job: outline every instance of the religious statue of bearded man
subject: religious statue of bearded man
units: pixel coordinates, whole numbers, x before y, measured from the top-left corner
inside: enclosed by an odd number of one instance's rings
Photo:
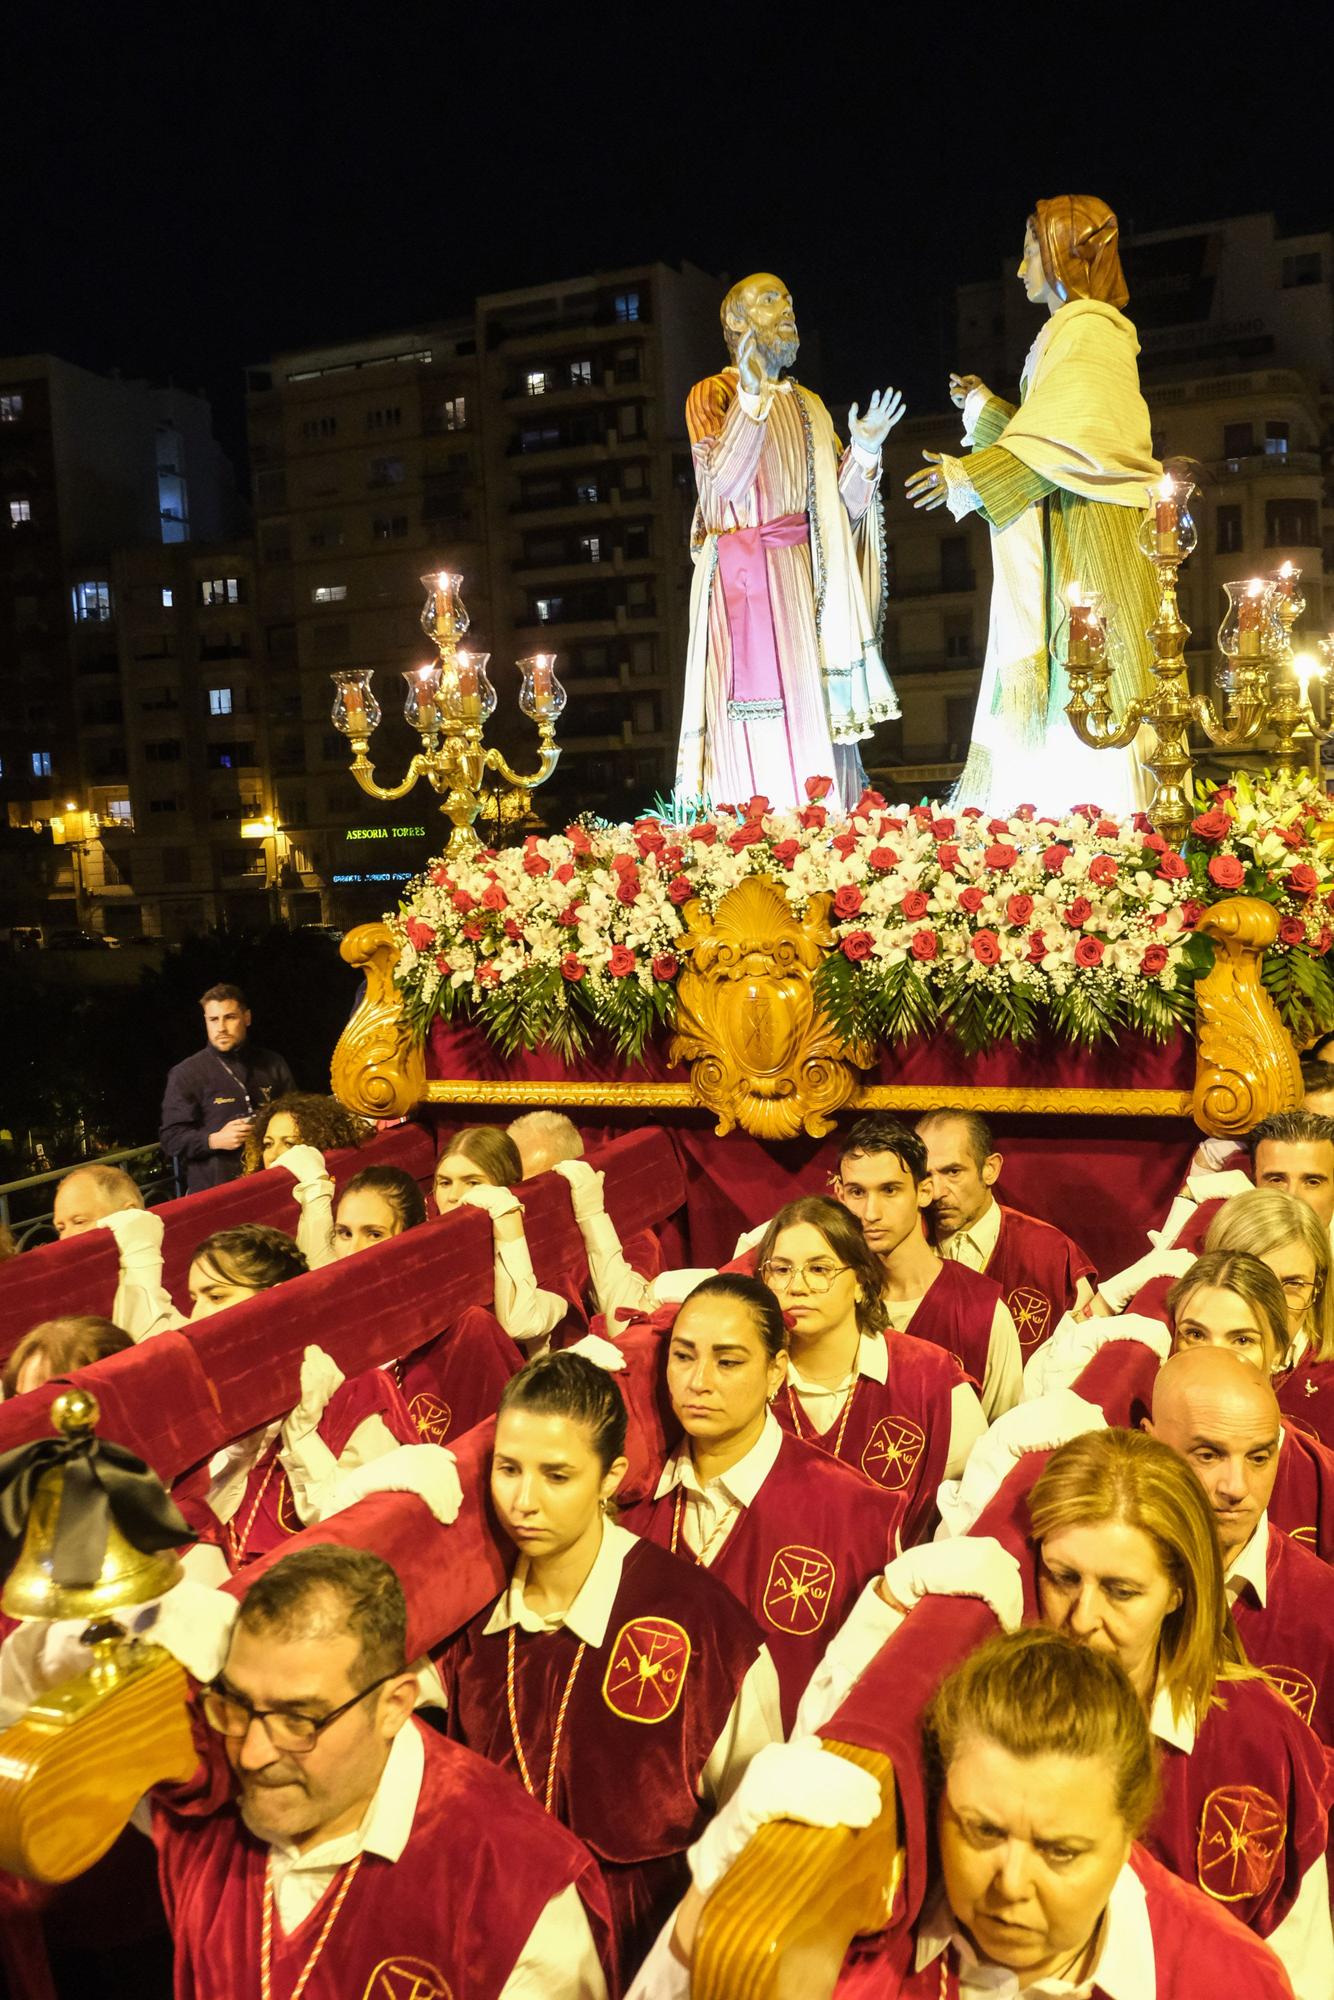
[[[676,787],[679,797],[741,802],[760,792],[778,809],[806,804],[808,778],[833,778],[832,805],[851,808],[866,786],[858,744],[900,710],[880,652],[885,592],[885,550],[879,491],[882,446],[905,406],[895,390],[873,393],[864,415],[854,403],[849,413],[850,447],[842,451],[823,401],[785,374],[797,358],[798,336],[791,294],[779,278],[760,272],[733,286],[722,303],[721,322],[733,365],[693,386],[686,414],[699,494],[692,532],[694,579]]]
[[[1116,607],[1108,638],[1115,713],[1149,690],[1151,650],[1146,634],[1158,603],[1153,569],[1138,549],[1138,526],[1161,467],[1153,456],[1149,413],[1138,384],[1136,329],[1122,311],[1129,298],[1119,257],[1117,217],[1095,196],[1067,195],[1035,203],[1017,273],[1030,302],[1045,306],[1049,316],[1027,353],[1017,406],[1004,401],[973,376],[950,376],[950,397],[964,413],[965,458],[926,452],[927,468],[907,480],[907,494],[918,509],[947,505],[957,521],[975,509],[990,525],[993,571],[990,627],[968,759],[951,803],[1006,815],[1023,802],[1051,812],[1089,801],[1126,816],[1146,805],[1148,786],[1136,743],[1121,751],[1098,751],[1079,743],[1064,712],[1070,697],[1064,612],[1074,588]]]

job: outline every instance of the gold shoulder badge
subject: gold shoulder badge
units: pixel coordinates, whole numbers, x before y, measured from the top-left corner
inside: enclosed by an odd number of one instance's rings
[[[773,1558],[762,1600],[762,1612],[776,1630],[798,1636],[810,1635],[821,1627],[827,1614],[836,1573],[833,1561],[820,1550],[792,1544],[778,1551]]]
[[[914,1421],[896,1416],[889,1416],[879,1420],[869,1438],[861,1456],[861,1469],[875,1482],[890,1490],[898,1490],[906,1486],[920,1459],[925,1443],[925,1433]]]
[[[420,1392],[409,1399],[409,1411],[423,1441],[435,1444],[442,1444],[449,1432],[452,1421],[452,1410],[444,1400],[430,1392]]]
[[[667,1618],[648,1616],[628,1621],[618,1633],[610,1652],[602,1688],[604,1702],[613,1713],[629,1721],[650,1724],[662,1722],[672,1715],[680,1699],[692,1651],[690,1637],[681,1625]]]
[[[1197,1854],[1197,1878],[1202,1889],[1221,1902],[1238,1902],[1263,1893],[1273,1881],[1281,1860],[1286,1838],[1286,1818],[1278,1802],[1264,1790],[1247,1784],[1219,1787],[1206,1798],[1200,1819]]]
[[[363,1993],[362,2000],[453,2000],[452,1990],[440,1971],[423,1959],[397,1955],[380,1962],[372,1972]]]

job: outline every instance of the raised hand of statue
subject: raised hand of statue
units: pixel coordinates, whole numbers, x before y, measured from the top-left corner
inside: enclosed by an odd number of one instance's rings
[[[984,387],[981,378],[971,374],[962,375],[951,372],[949,379],[949,392],[952,403],[959,409],[963,409],[970,391]]]
[[[752,395],[759,395],[768,377],[760,352],[756,335],[752,328],[748,327],[742,332],[737,347],[736,360],[739,390]]]
[[[944,504],[947,496],[947,485],[943,474],[939,469],[942,455],[924,450],[923,457],[926,462],[926,468],[911,475],[905,482],[905,493],[915,509],[930,511]]]
[[[873,392],[864,415],[860,414],[857,402],[850,407],[848,420],[850,435],[863,451],[871,455],[879,455],[889,431],[899,422],[905,413],[906,407],[901,393],[888,387],[883,391]]]

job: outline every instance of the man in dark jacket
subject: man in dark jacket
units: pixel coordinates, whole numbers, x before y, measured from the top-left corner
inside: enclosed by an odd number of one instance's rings
[[[295,1082],[284,1057],[247,1041],[252,1016],[240,988],[229,984],[211,986],[201,1000],[208,1046],[170,1069],[161,1112],[160,1142],[163,1152],[181,1162],[187,1192],[193,1192],[238,1178],[242,1167],[242,1150],[252,1115],[266,1102],[295,1089]]]

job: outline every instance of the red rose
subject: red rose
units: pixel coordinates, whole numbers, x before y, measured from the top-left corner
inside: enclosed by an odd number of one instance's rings
[[[503,928],[505,936],[512,941],[520,941],[524,934],[521,926],[514,917],[506,918]]]
[[[1160,856],[1168,852],[1168,844],[1163,836],[1155,832],[1151,832],[1145,837],[1144,846],[1151,852]]]
[[[859,814],[866,815],[873,810],[882,811],[888,803],[880,792],[871,788],[865,788],[853,811]]]
[[[524,872],[531,876],[541,876],[551,872],[551,863],[543,856],[534,851],[525,852],[523,860]]]
[[[1013,867],[1018,859],[1018,850],[1011,844],[999,841],[988,846],[984,852],[984,862],[990,868],[997,871]]]
[[[987,830],[994,839],[1009,832],[1009,823],[1008,819],[994,818],[988,822]]]
[[[455,891],[451,899],[452,907],[461,914],[465,914],[475,908],[475,900],[469,892],[461,889]]]
[[[1029,937],[1027,956],[1030,963],[1038,964],[1042,962],[1047,954],[1047,948],[1043,933],[1039,930],[1031,933]]]
[[[858,835],[852,831],[845,831],[833,837],[830,844],[834,851],[842,858],[846,858],[856,847],[858,843]]]
[[[1314,949],[1317,955],[1323,955],[1327,954],[1334,939],[1334,933],[1329,926],[1322,926],[1315,944]]]
[[[1018,927],[1025,925],[1031,917],[1034,905],[1032,896],[1026,893],[1019,893],[1007,898],[1006,915],[1009,922]]]
[[[772,851],[774,859],[784,868],[791,868],[800,850],[799,843],[794,839],[789,839],[775,844]]]
[[[498,880],[492,879],[482,893],[480,900],[482,907],[497,912],[508,907],[508,899]]]
[[[827,823],[828,815],[823,806],[813,803],[801,811],[798,822],[807,830],[822,830]]]
[[[981,908],[985,899],[983,891],[975,886],[970,886],[959,893],[959,904],[968,914],[976,914]]]
[[[1279,941],[1291,947],[1305,943],[1306,934],[1305,927],[1302,922],[1294,917],[1286,917],[1281,920],[1279,927]]]
[[[484,926],[480,920],[473,918],[465,922],[461,928],[461,937],[470,942],[477,942],[484,936]]]
[[[1215,807],[1193,819],[1190,830],[1197,839],[1210,842],[1220,841],[1226,837],[1231,827],[1231,817],[1221,808]]]
[[[869,855],[869,865],[876,870],[888,872],[898,865],[899,857],[896,851],[886,846],[876,846]]]
[[[938,933],[929,929],[920,929],[913,935],[910,947],[913,957],[919,961],[928,962],[933,960],[937,957],[939,946]]]
[[[1044,869],[1047,873],[1055,875],[1060,873],[1066,860],[1070,857],[1071,852],[1070,847],[1057,843],[1047,847],[1043,852],[1042,861]]]
[[[1207,869],[1208,876],[1218,887],[1226,889],[1237,889],[1243,885],[1245,878],[1245,870],[1241,862],[1237,857],[1228,855],[1216,855],[1210,859]]]
[[[971,939],[971,950],[979,962],[986,965],[994,965],[999,962],[1001,955],[999,939],[993,930],[984,929],[977,932]]]
[[[563,909],[557,920],[561,926],[571,928],[578,928],[580,920],[579,907],[576,903],[572,902]]]
[[[874,941],[870,933],[863,930],[850,933],[841,940],[841,948],[845,956],[854,963],[866,960],[872,953]]]
[[[433,927],[419,918],[410,918],[404,926],[406,938],[410,945],[419,952],[427,950],[435,943],[436,933]]]
[[[434,887],[452,887],[451,879],[446,868],[442,863],[431,870],[428,878]]]
[[[1205,906],[1200,902],[1193,900],[1187,900],[1181,904],[1181,914],[1184,925],[1189,928],[1197,924],[1204,911]]]
[[[690,829],[690,838],[699,844],[706,847],[712,846],[717,841],[717,827],[712,823],[703,823]]]
[[[809,778],[805,781],[805,791],[809,802],[814,803],[826,797],[832,789],[832,778],[821,776]]]
[[[762,819],[770,809],[770,802],[767,796],[758,794],[752,796],[745,809],[744,817],[748,820]]]
[[[1036,815],[1036,809],[1034,805],[1026,803],[1019,806],[1012,817],[1016,818],[1026,824],[1032,823]]]
[[[926,914],[929,904],[929,898],[926,893],[920,890],[910,890],[904,894],[901,906],[902,914],[905,919],[914,920]]]
[[[636,846],[642,859],[652,854],[661,853],[666,844],[660,829],[655,826],[650,830],[636,831],[634,836]]]
[[[678,874],[669,882],[667,892],[669,900],[678,907],[691,898],[694,892],[693,885],[686,875]]]
[[[1168,880],[1178,880],[1186,878],[1189,874],[1188,866],[1179,854],[1169,849],[1162,854],[1156,874],[1159,879]]]
[[[1088,873],[1089,880],[1099,887],[1110,886],[1116,882],[1118,871],[1118,864],[1112,856],[1098,855],[1090,862]]]
[[[654,978],[662,982],[668,982],[674,978],[678,970],[678,961],[675,955],[669,952],[662,952],[652,957],[651,968]]]
[[[1303,863],[1295,866],[1288,871],[1285,878],[1285,884],[1291,893],[1301,896],[1313,895],[1320,884],[1314,867]]]
[[[443,977],[451,977],[451,968],[448,960],[444,954],[437,954],[435,961],[436,969]]]
[[[1296,825],[1291,825],[1285,828],[1277,828],[1273,829],[1278,835],[1283,844],[1291,850],[1299,849],[1304,843],[1305,837],[1303,828]]]
[[[1081,928],[1093,912],[1091,902],[1085,897],[1078,895],[1067,908],[1064,913],[1065,922],[1072,928]]]
[[[1094,829],[1096,837],[1102,839],[1115,839],[1121,830],[1115,821],[1105,818],[1098,821]]]
[[[970,822],[974,822],[982,818],[982,814],[981,809],[974,807],[968,807],[963,810],[962,817]]]
[[[636,959],[633,951],[622,945],[618,944],[612,947],[607,968],[612,977],[624,977],[634,972],[636,968]]]
[[[933,816],[929,808],[923,806],[910,809],[910,816],[920,827],[929,828],[933,822]],[[965,812],[965,817],[969,816]]]
[[[956,831],[956,821],[950,817],[942,817],[931,820],[931,832],[938,841],[952,839]]]
[[[637,861],[635,857],[624,853],[618,853],[611,857],[609,864],[611,871],[618,875],[623,874],[628,870],[637,870]]]
[[[1081,936],[1076,944],[1074,954],[1075,963],[1080,967],[1089,968],[1099,965],[1104,957],[1105,947],[1103,941],[1093,936]]]
[[[1145,949],[1140,962],[1140,971],[1146,976],[1155,977],[1165,969],[1168,961],[1167,949],[1160,945],[1150,945]]]
[[[942,872],[953,873],[958,864],[960,851],[958,845],[946,842],[937,849],[937,861]]]
[[[681,869],[684,859],[684,850],[680,845],[670,844],[664,847],[659,858],[660,865],[665,872],[673,874]]]
[[[586,831],[575,824],[566,829],[566,836],[576,854],[581,857],[588,857],[592,852],[592,841]]]
[[[563,954],[560,964],[562,976],[568,983],[576,983],[586,977],[587,967],[574,952]]]
[[[863,904],[863,898],[860,889],[851,884],[845,884],[838,889],[834,895],[832,905],[834,915],[841,921],[848,920],[860,914]]]
[[[492,988],[498,986],[500,982],[500,974],[498,969],[492,962],[488,961],[478,966],[475,976],[477,985]]]
[[[765,834],[763,825],[758,821],[745,821],[729,835],[727,845],[734,853],[738,853],[748,847],[764,840]]]
[[[627,871],[620,874],[616,885],[615,898],[623,904],[632,904],[640,893],[641,881],[637,871]]]

